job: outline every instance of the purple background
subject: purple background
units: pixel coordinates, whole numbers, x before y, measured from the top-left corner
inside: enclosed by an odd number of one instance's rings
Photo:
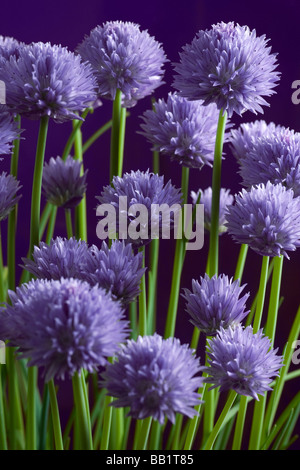
[[[294,105],[291,100],[292,90],[291,85],[294,80],[300,79],[299,32],[299,8],[297,0],[275,0],[243,2],[239,1],[213,1],[188,0],[175,2],[167,0],[144,2],[135,0],[115,1],[88,0],[84,2],[51,0],[48,4],[30,0],[25,2],[2,1],[0,13],[0,35],[11,36],[24,42],[39,41],[61,44],[73,50],[86,34],[97,25],[109,20],[119,20],[135,22],[161,42],[170,62],[166,66],[165,85],[156,90],[155,97],[166,97],[168,92],[172,90],[172,63],[178,60],[178,53],[186,43],[190,43],[198,30],[207,28],[219,21],[235,21],[242,25],[247,24],[251,29],[255,28],[258,35],[266,35],[274,52],[278,53],[279,70],[282,75],[276,94],[268,100],[271,105],[260,118],[293,128],[300,132],[300,105]],[[38,123],[24,119],[21,127],[26,129],[21,145],[19,178],[23,186],[23,197],[20,204],[17,239],[17,260],[19,264],[28,249],[29,229],[30,197]],[[95,197],[108,182],[109,168],[109,133],[105,134],[85,155],[85,167],[89,169],[87,195],[89,242],[99,244],[96,235]],[[300,253],[298,249],[284,264],[282,294],[285,300],[279,312],[278,331],[275,342],[281,354],[299,302],[299,267]],[[124,171],[151,168],[152,156],[149,145],[141,135],[137,134],[141,120],[139,116],[151,106],[150,98],[146,98],[131,110],[126,126],[125,159]],[[172,241],[163,241],[161,245],[158,306],[159,328],[162,333],[167,310],[173,259],[174,245]],[[181,285],[190,288],[192,278],[197,278],[204,273],[209,239],[205,238],[204,248],[197,252],[188,252]],[[46,161],[52,156],[60,155],[71,129],[71,123],[58,124],[50,123],[46,153]],[[220,238],[220,272],[233,276],[239,248],[226,234]],[[88,117],[83,127],[83,140],[87,138],[111,117],[111,102],[106,101],[93,115]],[[230,189],[233,194],[241,189],[236,163],[227,148],[227,156],[223,163],[222,186]],[[258,287],[261,257],[249,252],[244,280],[251,293],[249,307]],[[194,170],[190,171],[190,190],[211,186],[211,170],[205,167],[202,171]],[[162,156],[160,160],[161,172],[176,185],[180,185],[181,171],[179,165],[170,162],[168,157]],[[184,302],[180,300],[177,334],[183,341],[189,341],[193,330],[184,311]],[[256,115],[246,112],[243,118],[233,117],[236,124],[256,120]],[[289,400],[299,388],[299,380],[287,384]],[[57,234],[65,235],[64,217],[59,219]],[[9,171],[10,158],[6,157],[0,164],[2,170]]]

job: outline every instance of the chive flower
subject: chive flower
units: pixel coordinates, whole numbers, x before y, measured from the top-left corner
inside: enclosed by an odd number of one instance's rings
[[[170,156],[171,160],[188,167],[201,169],[205,164],[211,166],[214,158],[215,137],[217,129],[218,117],[219,112],[214,102],[208,106],[203,106],[202,101],[189,101],[185,98],[180,96],[176,93],[169,93],[167,100],[159,99],[153,106],[154,110],[147,110],[142,117],[143,121],[141,134],[152,144],[152,150]]]
[[[262,329],[254,334],[251,326],[244,328],[239,324],[225,329],[221,327],[216,336],[208,340],[207,355],[208,366],[204,368],[204,372],[210,377],[205,378],[205,382],[213,384],[212,388],[220,387],[220,392],[232,390],[241,395],[248,396],[258,400],[258,395],[262,395],[267,391],[272,390],[270,386],[273,377],[278,376],[279,369],[283,366],[282,361],[282,356],[277,356],[277,350],[272,349],[270,339],[263,335]]]
[[[5,219],[6,219],[9,214],[20,199],[22,195],[17,195],[17,193],[21,187],[19,182],[11,175],[5,172],[0,173],[0,222]]]
[[[20,131],[17,124],[13,119],[13,118],[9,112],[7,112],[5,105],[0,105],[0,155],[9,154],[13,151],[13,144],[12,146],[13,141],[20,138]]]
[[[77,52],[81,55],[82,59],[90,63],[97,80],[99,95],[104,98],[114,100],[118,88],[122,93],[123,107],[132,107],[141,99],[152,94],[154,90],[162,84],[163,72],[162,68],[167,59],[161,45],[146,31],[140,30],[140,26],[131,22],[109,21],[101,25],[96,26],[77,48]]]
[[[48,202],[64,209],[69,209],[74,207],[80,203],[86,191],[87,183],[86,185],[87,170],[81,175],[82,162],[76,160],[69,155],[65,161],[59,156],[54,159],[53,156],[49,162],[44,165],[43,173],[42,186],[43,191]]]
[[[186,312],[190,315],[192,324],[207,335],[215,335],[220,327],[227,328],[231,325],[240,322],[248,315],[249,311],[246,311],[246,302],[250,294],[248,293],[241,297],[241,294],[245,287],[239,285],[239,280],[229,279],[227,275],[222,274],[218,276],[214,275],[211,279],[206,273],[205,276],[200,278],[200,282],[196,280],[192,280],[192,291],[185,289],[183,296],[186,301]]]
[[[279,79],[279,73],[275,70],[277,66],[276,55],[272,53],[265,36],[258,37],[255,30],[250,30],[248,26],[241,26],[232,22],[227,23],[221,22],[206,30],[200,30],[191,43],[183,47],[180,57],[180,62],[175,64],[175,74],[173,86],[185,97],[190,100],[203,100],[205,105],[212,103],[216,103],[219,110],[227,111],[229,118],[235,112],[240,115],[247,110],[255,113],[263,111],[262,106],[268,105],[264,97],[271,96]]]
[[[294,198],[293,190],[287,189],[280,183],[275,185],[269,182],[266,185],[262,184],[252,187],[248,192],[244,188],[235,198],[235,203],[231,206],[227,206],[226,217],[226,225],[229,233],[236,242],[242,244],[248,244],[251,249],[263,256],[278,256],[283,255],[289,259],[287,251],[294,251],[300,244],[300,197]]]
[[[35,366],[44,368],[46,382],[55,377],[63,379],[65,375],[72,376],[83,369],[91,373],[97,371],[98,367],[106,365],[107,359],[116,353],[120,343],[124,341],[128,335],[127,322],[123,318],[123,311],[119,303],[115,301],[103,290],[96,286],[92,287],[87,283],[75,279],[47,280],[38,280],[31,281],[17,288],[16,292],[9,292],[10,303],[0,310],[0,337],[8,340],[11,346],[18,348],[19,358],[29,358],[28,366]]]
[[[82,63],[80,57],[71,52],[65,47],[48,43],[37,42],[19,49],[19,57],[11,56],[9,61],[3,63],[0,70],[0,79],[6,83],[6,102],[9,109],[13,112],[31,119],[39,119],[44,116],[48,116],[58,122],[62,122],[79,118],[78,114],[93,104],[97,97],[95,91],[96,83],[90,65]]]
[[[175,338],[164,339],[156,333],[152,336],[139,336],[137,340],[128,340],[126,344],[122,344],[116,355],[116,359],[112,364],[108,364],[103,375],[103,385],[107,390],[109,395],[115,398],[111,405],[115,407],[129,407],[128,415],[136,419],[143,419],[151,417],[163,425],[166,417],[174,424],[176,412],[191,417],[197,414],[194,406],[200,403],[200,395],[196,390],[203,384],[203,378],[197,375],[201,369],[199,361],[187,344],[180,344],[179,340]]]

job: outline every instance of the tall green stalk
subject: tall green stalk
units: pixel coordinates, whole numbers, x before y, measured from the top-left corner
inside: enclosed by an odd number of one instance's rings
[[[122,176],[123,164],[124,143],[125,133],[126,109],[122,107],[122,94],[121,90],[117,89],[114,101],[113,101],[112,124],[111,136],[110,157],[110,181],[112,181],[113,176]]]
[[[75,230],[76,238],[87,242],[87,223],[86,200],[86,195],[84,195],[82,199],[75,209]],[[82,139],[82,135],[81,130],[82,129],[78,128],[75,134],[74,145],[74,159],[75,159],[82,163],[80,171],[81,177],[84,173],[83,162]],[[76,122],[73,120],[73,126],[76,126]]]
[[[177,312],[179,297],[181,277],[184,262],[185,248],[185,243],[184,234],[182,230],[182,237],[176,240],[175,255],[174,260],[172,277],[171,286],[171,290],[165,330],[165,338],[169,337],[174,336],[176,323]],[[182,166],[182,172],[181,187],[183,195],[183,205],[187,202],[188,193],[189,171],[189,167]],[[184,221],[182,221],[182,225],[184,228]]]
[[[218,274],[219,250],[219,212],[220,200],[221,178],[221,173],[222,157],[224,136],[227,116],[227,112],[220,109],[215,146],[212,182],[212,196],[211,219],[209,254],[209,259],[208,274],[211,278],[214,274]]]
[[[72,381],[74,401],[76,413],[76,417],[78,426],[78,450],[93,450],[91,423],[89,411],[86,405],[86,399],[85,392],[83,387],[82,380],[77,372],[72,376]]]

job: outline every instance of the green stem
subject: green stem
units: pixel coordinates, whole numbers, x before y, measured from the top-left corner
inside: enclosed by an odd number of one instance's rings
[[[267,283],[268,275],[269,257],[267,256],[263,256],[262,259],[262,264],[261,271],[259,288],[258,293],[256,309],[254,318],[253,327],[253,333],[256,333],[260,328],[261,321],[263,310]]]
[[[141,292],[139,296],[139,334],[142,336],[147,335],[147,308],[146,293],[146,289],[145,274],[143,274],[141,281]],[[140,250],[143,254],[143,268],[145,265],[145,247],[141,247]]]
[[[220,430],[224,424],[228,413],[230,410],[235,400],[237,395],[235,391],[231,390],[229,393],[229,395],[225,405],[212,431],[208,439],[207,440],[203,450],[212,450],[215,440]]]
[[[123,167],[124,151],[125,135],[126,115],[126,108],[121,108],[120,123],[119,141],[118,162],[118,176],[122,177],[123,171]]]
[[[85,141],[82,148],[83,154],[88,150],[97,139],[109,129],[112,127],[112,120],[110,120],[95,132],[89,139]]]
[[[234,436],[233,441],[232,450],[240,450],[242,442],[242,440],[244,432],[244,427],[248,401],[246,396],[242,396],[240,402],[239,410],[236,423]]]
[[[8,288],[15,291],[15,246],[16,232],[17,210],[17,204],[10,213],[8,217],[7,246],[7,254],[8,276]],[[10,174],[17,179],[18,171],[19,152],[20,146],[20,139],[16,139],[14,142],[10,168]],[[21,120],[19,115],[16,118],[16,122],[18,123],[18,127],[20,130]]]
[[[53,427],[55,443],[55,449],[58,450],[64,450],[63,443],[61,428],[60,420],[59,411],[57,400],[56,392],[54,384],[53,379],[51,379],[48,384],[49,390],[51,409],[51,411]]]
[[[274,258],[274,265],[272,279],[269,307],[266,326],[265,331],[265,335],[269,337],[271,342],[271,346],[275,345],[274,344],[275,335],[277,320],[279,306],[280,292],[282,274],[283,262],[283,255]]]
[[[211,278],[214,274],[218,274],[219,243],[219,210],[220,200],[221,178],[221,169],[222,161],[223,143],[226,123],[227,113],[221,109],[219,115],[215,146],[212,182],[212,198],[211,221],[210,235],[209,256],[209,270],[208,274]]]
[[[49,219],[46,238],[46,243],[49,244],[50,244],[50,242],[53,237],[56,220],[57,212],[57,208],[56,206],[52,206],[52,208]]]
[[[175,329],[180,288],[181,276],[184,262],[185,248],[185,242],[184,235],[182,232],[182,237],[176,240],[175,254],[173,268],[170,297],[165,330],[165,338],[169,337],[174,336]],[[188,194],[189,168],[182,166],[182,172],[181,187],[183,195],[183,204],[187,203]],[[184,227],[184,220],[183,225]]]
[[[235,280],[239,279],[241,284],[241,281],[244,269],[246,259],[248,250],[248,245],[244,244],[242,244],[240,248],[240,252],[239,255],[235,272],[234,279]]]
[[[79,443],[78,441],[79,450],[93,450],[92,434],[91,429],[90,422],[90,418],[87,413],[87,409],[86,402],[85,392],[82,385],[82,380],[77,372],[72,376],[72,381],[74,400],[75,407],[78,426],[79,432]]]
[[[7,450],[7,437],[6,433],[5,414],[3,396],[2,374],[2,365],[0,361],[0,450]]]
[[[147,307],[148,317],[148,331],[152,334],[155,330],[156,308],[157,294],[156,289],[157,291],[157,275],[158,271],[159,249],[159,239],[152,239],[150,246],[150,257],[148,276],[148,303]]]
[[[84,195],[82,199],[75,209],[75,228],[76,238],[87,242],[87,224],[86,201],[86,195]],[[82,135],[80,127],[75,134],[74,147],[74,159],[82,163],[80,173],[81,177],[84,173],[83,163],[82,140]],[[73,126],[76,126],[76,122],[73,120]]]
[[[27,402],[26,425],[26,450],[37,450],[37,437],[36,402],[37,378],[37,367],[28,367],[28,389]]]
[[[143,420],[141,426],[137,444],[136,449],[137,450],[144,450],[147,448],[147,444],[150,430],[152,422],[152,417],[148,417]]]
[[[110,160],[110,181],[112,181],[113,177],[119,175],[119,164],[120,152],[124,146],[119,147],[121,142],[120,139],[122,128],[121,122],[122,110],[121,104],[122,100],[122,92],[118,89],[117,89],[115,97],[113,104],[112,121],[111,139]]]
[[[103,427],[100,446],[100,450],[108,450],[109,446],[110,433],[112,416],[112,406],[109,405],[113,402],[113,398],[109,396],[105,396],[105,407],[104,416]]]
[[[202,404],[201,403],[195,407],[197,413],[189,422],[188,431],[184,446],[184,450],[191,450],[195,436],[197,428],[198,423],[200,418],[200,412]],[[205,383],[203,387],[202,394],[204,396],[206,388],[209,386]],[[197,393],[201,394],[201,389],[199,389]]]
[[[300,332],[300,306],[297,312],[291,329],[289,335],[286,347],[284,354],[283,361],[284,366],[281,368],[279,377],[277,378],[274,389],[271,395],[268,405],[265,417],[265,427],[266,433],[269,433],[272,427],[273,423],[278,407],[281,396],[287,376],[288,372],[291,362],[294,351],[294,342],[298,339]]]
[[[29,252],[31,257],[34,246],[38,245],[40,240],[39,236],[40,214],[41,192],[42,178],[45,152],[47,135],[49,120],[49,116],[45,116],[40,119],[40,125],[37,146],[36,152],[34,173],[32,191],[31,214],[30,239],[30,247]]]
[[[64,148],[61,159],[65,161],[70,154],[77,135],[77,131],[80,131],[81,128],[84,122],[85,121],[79,120],[74,120],[72,124],[73,126],[72,131]],[[90,108],[86,108],[82,114],[81,116],[84,120],[85,119],[91,109]]]
[[[73,232],[72,221],[71,210],[69,209],[65,209],[65,219],[66,223],[67,235],[69,239],[73,237]]]

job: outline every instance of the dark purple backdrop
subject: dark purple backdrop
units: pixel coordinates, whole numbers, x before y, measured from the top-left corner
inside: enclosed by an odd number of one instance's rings
[[[255,28],[258,35],[266,34],[273,51],[278,53],[279,70],[282,74],[280,84],[276,88],[277,94],[269,99],[270,107],[259,117],[300,131],[300,105],[294,105],[291,100],[293,80],[300,79],[299,30],[299,18],[300,8],[297,0],[275,0],[243,2],[235,0],[231,1],[189,0],[182,1],[158,0],[143,2],[136,0],[119,1],[88,0],[81,2],[72,0],[44,2],[30,0],[17,3],[5,0],[1,2],[0,19],[0,35],[12,36],[24,42],[39,41],[61,44],[73,50],[88,32],[97,25],[109,20],[131,21],[140,24],[142,29],[146,29],[162,44],[170,62],[166,66],[165,85],[156,90],[155,97],[166,97],[168,92],[172,90],[172,62],[178,61],[178,53],[183,45],[190,43],[198,30],[207,28],[219,21],[235,21],[242,25],[247,24],[251,29]],[[38,123],[24,119],[21,127],[26,129],[21,145],[19,178],[23,186],[23,197],[20,204],[17,239],[17,262],[21,261],[28,248],[29,228],[30,197]],[[109,132],[85,154],[85,167],[89,169],[87,195],[89,242],[99,244],[96,236],[95,195],[99,194],[102,186],[108,183],[109,165]],[[277,336],[275,342],[281,354],[299,302],[299,266],[300,254],[299,250],[284,262],[282,293],[285,299],[279,315]],[[124,171],[151,168],[152,156],[149,145],[137,131],[141,122],[139,116],[152,105],[149,97],[132,109],[126,125],[125,160]],[[164,240],[161,245],[159,280],[158,311],[160,333],[165,320],[167,309],[174,249],[174,243]],[[204,274],[208,241],[206,237],[204,248],[197,252],[188,252],[182,278],[182,286],[190,287],[192,279]],[[71,124],[50,124],[46,153],[46,160],[61,153],[71,128]],[[228,235],[223,235],[220,240],[220,271],[233,276],[239,247],[232,242]],[[105,101],[102,107],[96,110],[94,115],[88,117],[83,127],[83,140],[87,138],[111,117],[111,102]],[[227,156],[223,163],[222,186],[230,189],[235,194],[241,187],[234,159],[227,148]],[[261,257],[249,252],[244,280],[253,297],[258,286]],[[190,170],[190,189],[205,188],[211,184],[211,169],[205,167],[202,171]],[[181,171],[179,165],[170,162],[167,156],[160,158],[161,172],[176,185],[180,185]],[[179,306],[179,318],[176,333],[182,340],[189,341],[193,330],[184,311],[184,304],[181,299]],[[289,400],[299,388],[299,380],[287,385]],[[235,124],[255,120],[256,116],[247,112],[242,119],[234,117]],[[9,171],[10,158],[6,157],[0,164],[0,169]],[[58,233],[65,235],[64,219],[60,218]]]

